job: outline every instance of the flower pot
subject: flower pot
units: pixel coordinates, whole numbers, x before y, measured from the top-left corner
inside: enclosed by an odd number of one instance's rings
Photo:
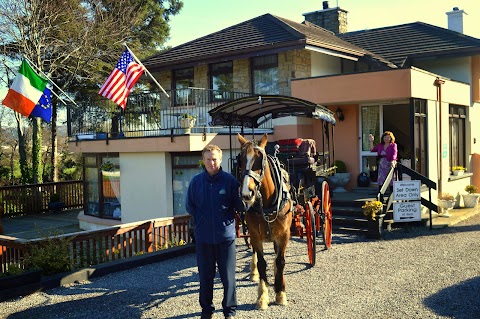
[[[464,206],[467,208],[475,208],[478,203],[480,196],[480,194],[473,193],[475,194],[464,194],[462,195],[464,203]]]
[[[180,118],[180,127],[184,129],[185,129],[185,133],[189,133],[191,132],[191,128],[193,128],[196,122],[196,119],[194,118]]]
[[[349,181],[351,177],[351,174],[347,172],[348,173],[336,173],[333,175],[329,177],[330,181],[335,185],[335,190],[334,188],[333,192],[347,192],[347,191],[344,187]]]
[[[383,221],[385,214],[381,213],[376,216],[375,220],[369,217],[367,220],[367,230],[366,237],[369,239],[381,239],[383,234]]]
[[[464,174],[464,170],[454,170],[453,173],[454,176],[462,176]]]
[[[441,209],[441,213],[440,211],[439,216],[444,217],[450,217],[449,210],[453,208],[455,205],[455,200],[445,200],[439,199],[438,202],[438,207],[442,208]]]

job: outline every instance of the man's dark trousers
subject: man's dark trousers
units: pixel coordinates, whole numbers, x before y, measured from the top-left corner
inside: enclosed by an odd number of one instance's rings
[[[235,239],[218,244],[209,244],[196,242],[196,248],[197,262],[200,280],[200,288],[199,299],[202,310],[202,315],[207,315],[212,314],[214,310],[213,299],[213,283],[216,271],[216,264],[218,264],[219,273],[224,289],[224,295],[222,303],[224,316],[234,316],[235,314],[237,305],[235,273],[236,269],[236,248]]]

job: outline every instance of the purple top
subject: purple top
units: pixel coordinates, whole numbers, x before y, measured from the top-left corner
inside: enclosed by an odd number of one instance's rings
[[[378,145],[371,149],[371,152],[377,152],[378,156],[384,156],[385,156],[388,161],[398,160],[397,159],[397,152],[398,154],[397,148],[397,144],[395,143],[390,143],[390,144],[385,151],[386,152],[382,155],[382,153],[384,149],[384,144],[379,143]]]

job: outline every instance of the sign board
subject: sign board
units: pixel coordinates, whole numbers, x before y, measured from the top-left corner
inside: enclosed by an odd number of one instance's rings
[[[413,180],[409,181],[393,181],[393,190],[394,200],[421,200],[420,187],[421,185],[419,180]]]
[[[421,201],[411,201],[409,202],[397,202],[393,203],[393,212],[394,222],[404,222],[421,221]]]

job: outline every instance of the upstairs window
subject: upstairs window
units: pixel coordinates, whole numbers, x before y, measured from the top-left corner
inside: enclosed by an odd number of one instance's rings
[[[194,86],[194,68],[186,68],[184,69],[178,69],[173,71],[173,79],[174,83],[173,87],[175,88],[175,98],[174,105],[181,106],[192,105],[194,100],[193,95],[193,91],[188,88]]]
[[[465,106],[451,105],[449,107],[449,145],[450,163],[450,167],[457,166],[466,166],[466,141],[465,134],[466,112]]]
[[[212,94],[211,98],[212,102],[215,101],[225,101],[230,100],[234,97],[232,96],[233,88],[233,65],[232,60],[228,62],[216,63],[210,65],[210,86],[212,90]]]
[[[254,94],[269,94],[267,95],[279,94],[278,73],[278,57],[275,53],[274,55],[270,55],[252,58],[252,66],[253,90],[252,90]]]

